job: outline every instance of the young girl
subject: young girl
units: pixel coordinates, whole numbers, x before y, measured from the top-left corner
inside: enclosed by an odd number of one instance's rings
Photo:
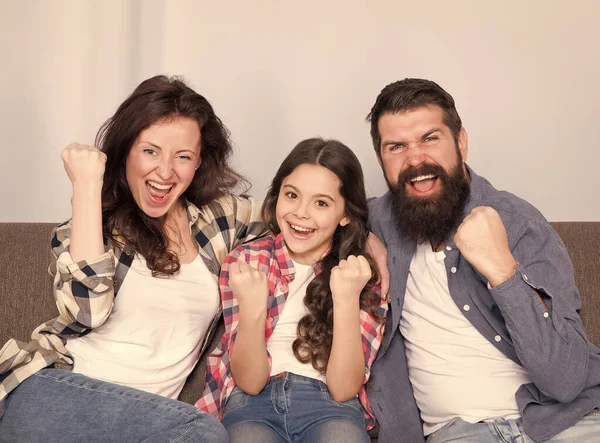
[[[262,209],[263,218],[273,235],[239,246],[225,259],[220,276],[220,285],[226,330],[220,346],[210,357],[205,395],[196,405],[209,412],[218,412],[232,442],[370,442],[365,428],[374,425],[364,387],[381,340],[387,304],[373,289],[378,274],[366,249],[368,212],[360,163],[351,150],[339,142],[310,139],[299,143],[283,162],[273,180]]]
[[[222,260],[234,247],[267,231],[260,219],[260,207],[252,200],[231,194],[241,178],[228,164],[232,150],[227,130],[207,100],[178,79],[158,75],[141,83],[97,134],[97,148],[73,143],[63,151],[62,158],[73,187],[72,219],[56,228],[52,239],[54,290],[59,316],[35,329],[30,344],[9,341],[0,352],[0,406],[0,442],[33,442],[50,441],[73,442],[227,442],[227,433],[216,419],[177,399],[187,377],[205,348],[221,314],[217,281]]]

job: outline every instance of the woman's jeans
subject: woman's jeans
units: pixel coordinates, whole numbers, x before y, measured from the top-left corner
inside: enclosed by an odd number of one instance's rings
[[[232,443],[246,443],[297,442],[316,443],[321,442],[370,443],[365,427],[366,422],[356,397],[346,402],[338,402],[334,401],[325,383],[319,380],[285,372],[271,378],[263,390],[257,395],[248,395],[236,386],[225,404],[222,423],[226,428]]]
[[[139,390],[101,381],[65,370],[55,369],[44,369],[27,379],[9,394],[4,405],[4,413],[0,419],[0,443],[21,443],[43,442],[56,443],[84,442],[88,443],[133,442],[155,443],[174,442],[180,443],[191,442],[224,443],[228,441],[226,431],[215,417],[209,415],[188,404]]]

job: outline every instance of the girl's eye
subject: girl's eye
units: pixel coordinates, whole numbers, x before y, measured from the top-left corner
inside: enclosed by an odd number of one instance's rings
[[[191,157],[187,155],[181,155],[177,157],[180,159],[185,160],[187,161],[192,159],[191,158]]]
[[[155,155],[156,153],[156,151],[154,149],[146,148],[142,150],[144,151],[143,152],[150,155]]]
[[[316,203],[317,206],[321,207],[325,207],[329,206],[326,201],[321,200],[317,200]]]
[[[288,192],[285,194],[288,198],[293,199],[297,198],[297,195],[293,192]]]

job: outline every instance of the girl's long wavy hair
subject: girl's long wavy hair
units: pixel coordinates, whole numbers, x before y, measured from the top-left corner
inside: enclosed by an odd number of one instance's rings
[[[134,199],[126,179],[126,159],[135,141],[141,132],[156,123],[180,117],[190,118],[196,121],[200,130],[201,155],[202,161],[190,185],[181,196],[200,207],[227,193],[231,192],[240,184],[248,185],[246,181],[230,167],[229,162],[232,151],[228,130],[217,116],[207,100],[188,86],[181,78],[159,75],[143,81],[103,125],[96,136],[96,146],[107,155],[102,194],[102,213],[104,238],[119,245],[130,255],[138,253],[146,259],[148,267],[154,276],[168,276],[178,272],[180,265],[177,255],[168,249],[168,238],[164,228],[164,217],[158,219],[147,216],[139,207]]]
[[[380,296],[372,290],[378,279],[378,272],[373,259],[366,250],[366,241],[369,233],[368,224],[368,212],[362,168],[356,156],[348,147],[336,140],[324,140],[320,138],[312,138],[300,142],[283,161],[273,180],[262,207],[262,217],[270,231],[276,234],[281,232],[276,219],[276,206],[282,183],[300,164],[313,164],[323,166],[335,174],[340,180],[340,191],[345,203],[345,215],[350,221],[345,227],[338,226],[333,236],[329,253],[320,260],[321,272],[309,283],[304,300],[308,313],[299,321],[297,329],[297,338],[293,343],[293,351],[296,358],[303,363],[311,363],[313,367],[321,373],[325,373],[331,351],[333,336],[333,301],[329,282],[332,270],[342,259],[346,259],[349,255],[363,255],[368,261],[373,275],[360,295],[360,308],[382,323],[383,320],[376,311],[380,303]]]

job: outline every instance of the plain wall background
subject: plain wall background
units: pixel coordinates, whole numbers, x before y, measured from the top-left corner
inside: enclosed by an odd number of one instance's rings
[[[252,195],[262,197],[279,163],[299,140],[313,136],[334,137],[351,146],[362,162],[370,195],[380,195],[387,189],[372,147],[365,118],[380,90],[388,83],[407,77],[424,77],[436,81],[453,95],[470,140],[469,164],[498,188],[508,190],[533,203],[550,220],[600,220],[599,174],[600,80],[600,1],[463,1],[332,0],[228,2],[139,0],[69,1],[0,0],[0,52],[3,61],[0,71],[0,133],[2,137],[0,188],[0,221],[59,221],[69,218],[71,189],[59,153],[72,140],[91,144],[98,128],[140,81],[157,73],[182,74],[199,93],[206,96],[232,133],[236,148],[235,166],[253,182]]]

